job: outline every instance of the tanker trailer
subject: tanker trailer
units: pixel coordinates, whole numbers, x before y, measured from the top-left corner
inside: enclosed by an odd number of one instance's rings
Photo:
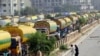
[[[69,16],[70,20],[71,18],[72,24],[72,31],[75,31],[76,30],[76,26],[78,21],[78,16]]]
[[[53,21],[55,21],[59,27],[60,35],[60,37],[63,37],[61,38],[65,37],[65,33],[67,25],[66,27],[66,21],[63,19],[53,19]]]
[[[28,42],[26,41],[30,39],[31,38],[27,37],[31,35],[29,34],[36,33],[36,29],[32,28],[33,27],[22,25],[18,25],[20,26],[14,26],[6,27],[5,30],[6,30],[10,33],[12,37],[19,36],[20,36],[23,43]]]
[[[12,38],[16,38],[17,42],[18,42],[18,45],[15,48],[11,48],[12,55],[18,55],[19,53],[21,53],[21,48],[22,48],[21,46],[23,46],[23,44],[26,44],[26,42],[31,38],[29,37],[32,33],[36,33],[36,30],[33,27],[25,26],[25,25],[19,25],[19,26],[10,26],[10,27],[7,27],[4,30],[8,31],[11,35]],[[22,44],[22,43],[24,43]],[[13,44],[14,44],[14,43]]]
[[[57,25],[58,24],[54,21],[50,20],[42,20],[44,21],[39,21],[35,22],[34,27],[34,28],[38,29],[36,30],[46,34],[48,37],[54,36],[58,36],[58,40],[60,37],[59,33],[56,32],[58,28]]]
[[[100,18],[100,13],[96,13],[96,20],[99,20]]]
[[[70,18],[66,17],[64,19],[66,23],[66,32],[65,30],[66,34],[71,32],[71,26],[72,22]]]
[[[12,18],[13,22],[18,23],[19,21],[19,17],[14,17]]]
[[[37,16],[39,20],[43,20],[45,17],[45,15],[43,14],[39,14],[41,15],[37,15]]]
[[[36,16],[30,16],[31,18],[31,22],[33,22],[33,23],[38,20],[38,17]]]
[[[84,14],[85,15],[80,15],[79,18],[79,22],[81,27],[88,23],[90,23],[91,19],[90,19]]]
[[[30,22],[27,22],[22,25],[24,25],[32,27],[34,27],[34,23]]]
[[[2,51],[9,48],[11,44],[11,37],[10,33],[6,31],[0,30],[0,51]]]
[[[90,19],[89,18],[89,14],[84,14],[84,16],[86,20],[86,24],[88,24]]]
[[[9,19],[1,19],[0,22],[0,26],[3,27],[4,27],[11,23],[11,20]]]
[[[24,16],[19,18],[19,23],[31,22],[29,21],[31,21],[31,17],[29,16]]]
[[[93,13],[90,13],[90,16],[89,16],[93,23],[94,19],[95,21],[95,16],[97,16]]]
[[[12,38],[9,32],[1,30],[0,33],[0,55],[1,55],[5,56],[3,55],[6,54],[8,55],[9,51],[10,50],[17,47],[18,46],[17,43],[17,39],[16,38]],[[18,50],[15,51],[18,52]]]
[[[82,15],[82,16],[84,20],[84,22],[82,23],[87,24],[89,20],[88,14],[86,14]]]
[[[9,16],[1,16],[2,19],[11,19],[13,17]]]

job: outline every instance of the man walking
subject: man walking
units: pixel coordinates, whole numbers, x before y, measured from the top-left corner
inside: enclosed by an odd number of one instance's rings
[[[79,54],[79,50],[77,45],[75,45],[75,56],[78,56]]]

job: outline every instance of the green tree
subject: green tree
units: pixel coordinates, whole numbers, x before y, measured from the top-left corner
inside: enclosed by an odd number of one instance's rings
[[[46,35],[47,34],[45,34],[38,32],[35,34],[31,34],[30,37],[31,38],[28,42],[29,46],[29,49],[30,51],[35,53],[35,54],[39,51],[43,52],[41,53],[49,54],[54,48],[55,40],[52,36],[49,40]]]
[[[10,26],[10,23],[8,23],[4,26]]]
[[[82,16],[79,18],[79,22],[81,26],[85,25],[87,22],[87,18],[85,18]]]
[[[59,17],[63,15],[59,14],[61,13],[57,14],[56,13],[55,17]]]
[[[15,10],[14,13],[14,14],[16,17],[19,13],[19,11]]]
[[[20,13],[22,14],[20,15],[33,15],[38,14],[38,13],[37,9],[29,7],[24,8],[26,9],[21,9]]]
[[[53,19],[55,18],[48,14],[44,16],[46,17],[44,18],[49,19]]]
[[[78,7],[81,7],[77,5],[65,4],[62,6],[62,11],[64,11],[65,13],[65,11],[69,12],[76,11],[80,11],[80,8]]]

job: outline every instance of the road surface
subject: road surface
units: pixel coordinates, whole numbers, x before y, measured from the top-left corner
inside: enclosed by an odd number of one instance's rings
[[[90,35],[86,36],[86,38],[81,42],[80,43],[78,46],[79,48],[79,56],[100,56],[100,24]],[[69,54],[63,55],[64,56],[71,56],[71,52],[67,53]],[[94,28],[95,28],[95,27],[94,26]]]

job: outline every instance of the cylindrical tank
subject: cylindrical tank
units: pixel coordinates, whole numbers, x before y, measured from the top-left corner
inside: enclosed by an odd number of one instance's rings
[[[39,21],[35,23],[34,27],[37,28],[46,28],[50,31],[48,32],[55,32],[57,29],[57,25],[55,21],[49,20],[47,21]]]
[[[3,49],[8,49],[10,47],[11,43],[11,36],[9,32],[0,30],[0,51],[5,50]]]
[[[4,19],[0,20],[0,25],[4,27],[5,26],[10,23],[11,23],[11,20],[9,19],[5,19],[3,20]]]
[[[15,18],[12,18],[15,23],[18,23],[19,22],[19,18],[17,17],[13,17]]]
[[[25,25],[32,27],[34,27],[34,23],[30,22],[26,22]]]
[[[42,20],[45,18],[44,14],[40,14],[42,15],[38,15],[38,18]]]
[[[83,17],[86,21],[89,19],[87,14],[84,14]]]
[[[71,16],[72,20],[73,20],[73,24],[75,24],[78,19],[78,17],[76,16]]]
[[[31,16],[31,22],[36,22],[37,19],[38,21],[38,17],[36,16]]]
[[[27,22],[31,21],[31,17],[27,16],[28,17],[23,16],[25,17],[20,17],[19,21],[22,22]]]
[[[11,19],[13,17],[9,16],[1,16],[3,20],[4,19]]]
[[[14,27],[15,26],[11,27],[8,27],[4,29],[6,30],[10,33],[12,37],[20,36],[23,43],[24,42],[25,42],[30,39],[29,36],[30,34],[35,33],[36,33],[36,29],[32,28],[33,27],[22,25],[21,25]]]
[[[59,25],[61,29],[65,28],[66,26],[66,21],[63,19],[56,19],[54,20],[57,24],[58,25]]]
[[[63,19],[66,21],[66,26],[69,26],[72,22],[70,18],[67,17]]]
[[[97,18],[99,19],[100,17],[100,13],[96,13]]]
[[[38,19],[37,16],[31,16],[32,20],[34,20]]]
[[[81,15],[79,18],[79,20],[80,24],[84,25],[85,24],[88,22],[88,19],[86,15]]]
[[[72,15],[76,15],[78,13],[74,12],[71,12],[68,14]]]

